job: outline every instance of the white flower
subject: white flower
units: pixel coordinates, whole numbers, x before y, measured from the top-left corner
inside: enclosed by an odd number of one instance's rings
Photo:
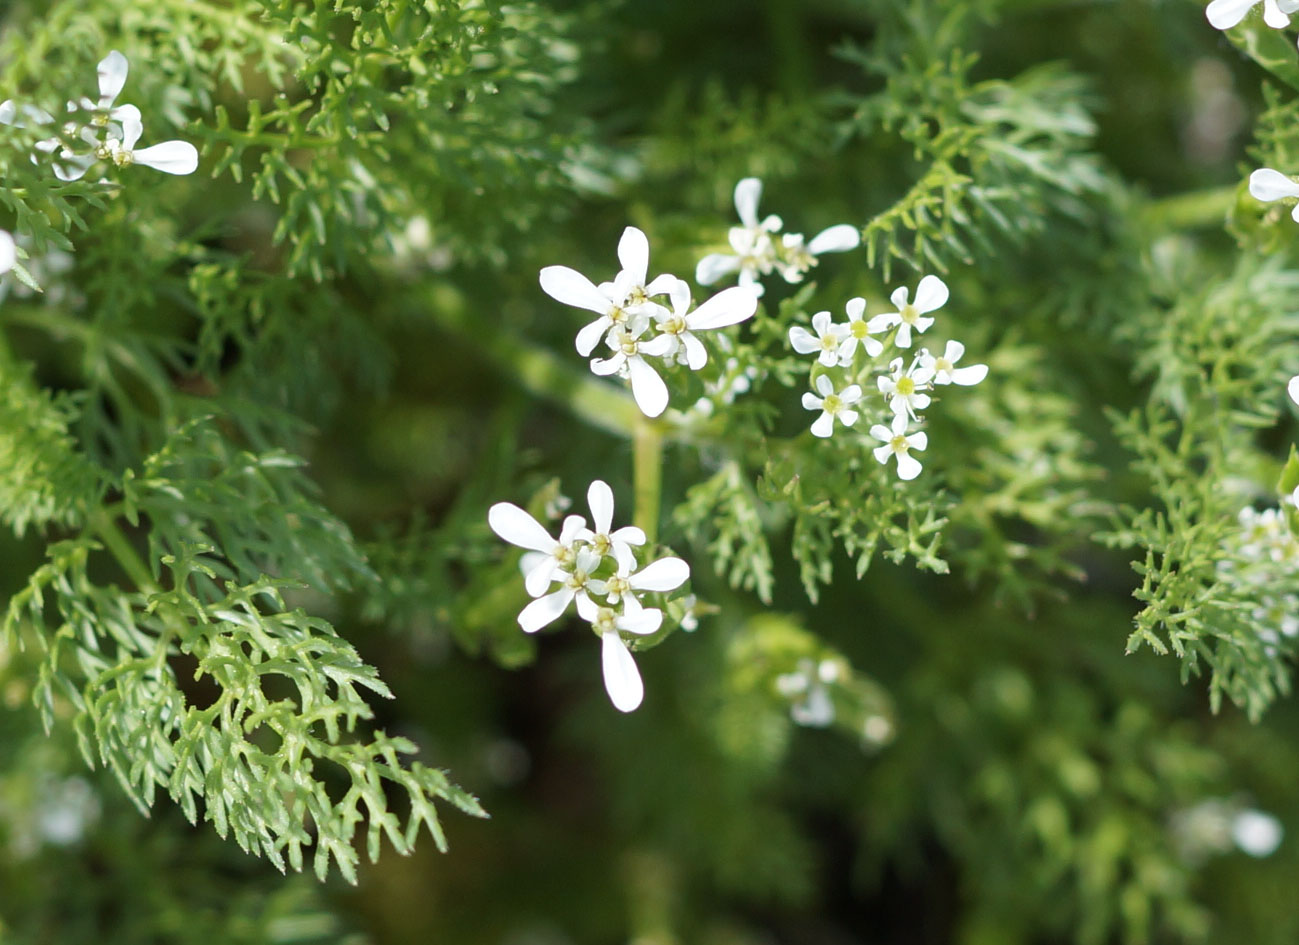
[[[849,330],[846,326],[832,324],[830,311],[821,311],[812,316],[812,326],[816,333],[815,336],[800,325],[789,328],[789,337],[791,345],[798,354],[818,353],[818,361],[828,367],[837,366],[840,362],[842,345]]]
[[[636,591],[665,592],[677,589],[690,577],[689,565],[681,558],[669,557],[652,562],[637,572],[630,573],[630,565],[619,562],[617,573],[604,581],[593,580],[589,583],[591,592],[606,597],[611,604],[634,599]]]
[[[16,246],[13,236],[6,231],[0,230],[0,274],[10,271],[16,263],[17,259]]]
[[[688,632],[694,632],[698,627],[698,600],[697,595],[691,594],[681,599],[684,610],[679,625],[682,630]]]
[[[908,418],[904,412],[894,415],[891,429],[879,424],[872,426],[870,434],[885,444],[872,450],[879,463],[886,464],[890,456],[896,456],[899,479],[906,481],[915,479],[922,470],[921,463],[909,454],[910,449],[922,451],[927,448],[927,434],[922,431],[907,435]]]
[[[1232,27],[1239,23],[1260,0],[1213,0],[1206,9],[1206,16],[1211,25],[1220,30]],[[1263,0],[1264,11],[1263,15],[1265,23],[1270,27],[1277,29],[1285,28],[1290,22],[1288,14],[1299,10],[1299,0]]]
[[[604,376],[616,373],[629,378],[634,399],[644,414],[651,418],[660,416],[668,405],[669,395],[665,383],[652,366],[644,360],[645,356],[664,357],[677,340],[672,336],[664,334],[643,342],[638,339],[648,326],[648,320],[643,316],[637,316],[627,326],[615,325],[609,333],[607,343],[614,353],[609,359],[592,359],[590,366],[594,373]]]
[[[588,586],[591,582],[591,575],[600,565],[602,557],[584,546],[577,551],[572,571],[560,573],[563,584],[559,589],[534,600],[519,613],[517,621],[525,633],[535,633],[563,615],[570,603],[577,597],[579,609],[583,606],[582,601],[588,599]]]
[[[1231,829],[1232,838],[1239,849],[1251,856],[1258,858],[1269,856],[1277,849],[1284,835],[1284,831],[1279,821],[1274,816],[1258,810],[1248,809],[1236,814],[1232,822]]]
[[[590,623],[602,642],[602,672],[605,689],[616,709],[625,713],[635,710],[643,701],[644,689],[639,671],[631,654],[621,636],[622,631],[643,636],[653,634],[661,627],[662,611],[655,609],[643,609],[633,597],[625,599],[624,614],[618,615],[612,608],[599,606],[588,598],[578,598],[578,614]]]
[[[111,120],[120,121],[129,115],[134,106],[123,106],[114,108],[114,102],[124,87],[129,69],[128,62],[125,56],[117,50],[112,50],[97,66],[98,87],[100,94],[97,103],[84,96],[80,101],[81,108],[95,113],[91,123],[103,127]],[[69,103],[69,109],[74,108],[73,103]],[[138,109],[134,116],[138,118]]]
[[[932,356],[927,349],[922,349],[919,358],[920,365],[932,372],[934,385],[956,384],[962,386],[973,386],[985,379],[989,368],[982,364],[958,368],[953,366],[963,356],[965,349],[962,343],[948,340],[943,355],[936,357]]]
[[[626,526],[610,532],[614,508],[614,498],[611,488],[603,480],[594,480],[588,488],[588,499],[594,530],[581,528],[577,536],[591,545],[593,551],[601,556],[612,554],[621,569],[626,567],[629,571],[636,561],[631,546],[643,546],[647,539],[643,530],[635,526]]]
[[[674,279],[669,295],[673,311],[661,310],[656,316],[660,337],[669,337],[673,342],[663,357],[673,357],[693,370],[700,370],[707,362],[707,349],[692,332],[721,328],[740,323],[753,316],[757,309],[758,293],[750,286],[738,286],[723,290],[687,314],[691,300],[690,286],[681,279]]]
[[[143,131],[138,109],[129,105],[114,110],[122,114],[120,134],[111,125],[103,145],[98,146],[93,154],[101,160],[111,160],[116,166],[123,167],[138,163],[172,175],[186,175],[194,172],[198,164],[198,151],[190,142],[175,140],[166,141],[137,151],[135,147]]]
[[[1290,177],[1270,168],[1263,168],[1252,172],[1249,179],[1249,192],[1256,199],[1263,202],[1271,202],[1283,199],[1299,197],[1299,184]],[[1291,210],[1292,219],[1299,223],[1299,204]]]
[[[864,320],[865,299],[858,297],[849,300],[845,308],[850,320],[839,327],[843,338],[838,352],[840,365],[846,367],[851,366],[858,344],[863,346],[868,356],[872,358],[879,356],[883,350],[883,344],[878,340],[871,337],[869,323]]]
[[[831,436],[836,418],[846,426],[852,426],[858,418],[858,412],[850,408],[861,400],[862,390],[858,385],[853,384],[836,394],[833,385],[828,376],[820,375],[815,382],[816,389],[823,395],[820,399],[810,392],[803,393],[802,404],[805,409],[822,411],[821,416],[814,421],[811,427],[813,435],[823,438]]]
[[[791,699],[790,713],[793,720],[798,724],[811,727],[826,727],[834,721],[835,711],[830,692],[829,685],[837,681],[840,674],[838,665],[832,660],[822,660],[818,665],[809,658],[800,659],[796,672],[780,675],[776,680],[777,690],[784,696]]]
[[[756,284],[758,277],[777,270],[786,281],[796,283],[817,261],[815,257],[823,253],[847,251],[860,245],[860,232],[849,224],[835,225],[822,231],[805,244],[802,234],[784,234],[778,244],[773,238],[784,227],[781,217],[771,215],[759,221],[757,208],[762,189],[761,180],[746,177],[737,183],[734,193],[735,207],[743,225],[731,228],[727,236],[735,255],[715,253],[706,256],[697,264],[696,281],[703,285],[710,285],[725,275],[739,271],[739,285]],[[762,286],[755,285],[758,294],[762,295]]]
[[[931,402],[930,396],[923,392],[933,376],[933,370],[915,362],[909,368],[903,369],[903,358],[895,358],[888,367],[892,374],[879,376],[877,382],[879,391],[885,395],[895,415],[908,415],[912,421],[916,419],[916,411],[925,409]]]
[[[585,527],[585,520],[580,516],[570,516],[563,522],[559,540],[552,538],[545,528],[523,509],[511,503],[501,502],[493,505],[488,512],[489,527],[506,542],[536,553],[537,557],[525,557],[525,586],[530,596],[537,597],[544,593],[553,580],[556,571],[574,566],[577,555],[575,545]]]
[[[876,333],[898,325],[895,343],[899,348],[909,348],[912,342],[911,335],[912,330],[922,333],[933,324],[934,318],[924,317],[927,313],[942,307],[948,299],[949,291],[944,282],[936,276],[927,275],[919,282],[914,303],[908,302],[909,292],[906,287],[900,287],[893,292],[890,299],[898,311],[875,316],[868,324],[869,333]]]
[[[573,269],[563,266],[547,266],[540,271],[540,285],[544,292],[561,303],[596,313],[600,317],[582,328],[576,336],[575,345],[579,354],[588,357],[608,331],[627,324],[637,314],[655,314],[662,307],[649,300],[651,296],[665,294],[676,279],[672,276],[661,276],[649,285],[645,284],[648,270],[649,248],[645,234],[636,227],[628,226],[620,237],[618,255],[622,268],[613,281],[596,286],[590,279]]]

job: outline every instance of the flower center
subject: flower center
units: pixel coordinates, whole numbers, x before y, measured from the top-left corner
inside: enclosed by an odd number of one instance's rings
[[[936,373],[951,373],[954,369],[953,363],[944,357],[938,357],[935,362],[935,369]]]
[[[581,569],[576,569],[569,577],[566,583],[568,587],[575,590],[579,590],[585,587],[589,579],[589,574]]]
[[[863,320],[857,320],[850,323],[850,329],[853,336],[859,340],[864,339],[868,336],[867,323]]]
[[[661,324],[661,330],[666,333],[677,335],[684,331],[686,327],[685,320],[678,316],[672,316]]]
[[[837,338],[832,334],[826,334],[820,338],[820,345],[823,350],[828,351],[832,351],[837,350],[839,343]]]
[[[897,380],[895,388],[897,395],[907,397],[915,393],[915,382],[910,376],[903,376]]]
[[[607,534],[596,534],[592,543],[592,548],[595,553],[601,556],[608,554],[611,546],[611,540]]]
[[[912,303],[906,303],[899,312],[902,321],[909,325],[914,325],[920,316],[918,309]]]
[[[902,454],[908,452],[908,443],[905,435],[895,435],[890,440],[889,445],[893,452],[898,454]]]
[[[832,415],[836,415],[843,407],[843,403],[841,399],[838,395],[832,393],[824,398],[822,405],[823,411]]]
[[[636,355],[638,350],[638,343],[634,337],[625,331],[621,331],[616,334],[617,340],[617,349],[627,357],[631,357]]]
[[[94,115],[90,118],[90,123],[98,127],[106,127],[108,123],[109,119],[107,114],[101,112]]]
[[[116,149],[112,156],[115,164],[120,167],[124,167],[133,164],[134,160],[133,154],[130,150],[122,149]]]
[[[629,581],[619,576],[615,575],[606,582],[607,591],[610,598],[620,598],[626,595],[630,592],[631,588]]]
[[[613,609],[605,607],[600,607],[593,623],[594,629],[600,634],[612,632],[617,632],[616,622],[617,616]]]
[[[576,555],[572,547],[565,545],[559,545],[555,550],[553,554],[560,567],[566,570],[572,566],[575,560]]]
[[[616,305],[609,310],[608,316],[615,326],[626,322],[627,314],[622,305]]]

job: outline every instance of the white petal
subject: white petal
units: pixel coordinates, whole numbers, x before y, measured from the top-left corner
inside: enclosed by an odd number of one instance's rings
[[[594,622],[598,616],[599,611],[599,607],[586,593],[576,594],[575,600],[577,612],[582,619],[590,622]],[[592,581],[590,583],[593,589],[598,582]]]
[[[833,416],[828,412],[824,412],[811,424],[811,431],[813,435],[822,438],[827,438],[831,436],[833,432],[834,420]]]
[[[929,395],[922,393],[915,393],[910,396],[909,401],[911,410],[923,410],[930,405],[931,399]]]
[[[920,462],[906,453],[899,453],[897,456],[897,467],[898,475],[901,480],[908,481],[915,479],[920,473],[922,469]]]
[[[684,287],[688,296],[689,288],[687,283],[673,275],[664,273],[658,276],[645,286],[646,295],[655,296],[671,293],[678,284]]]
[[[588,501],[592,516],[592,523],[595,533],[607,535],[611,524],[614,508],[614,498],[611,488],[604,481],[596,479],[590,485],[588,491]]]
[[[673,590],[682,585],[690,577],[690,567],[684,560],[674,557],[668,557],[653,562],[634,574],[630,575],[628,579],[631,586],[639,590],[663,592]]]
[[[643,356],[664,357],[674,354],[678,346],[678,339],[673,334],[664,333],[647,341],[639,342],[638,347],[639,354]]]
[[[863,342],[867,355],[872,358],[878,357],[883,351],[883,346],[881,342],[873,338],[867,337]]]
[[[124,86],[128,73],[128,63],[126,57],[117,50],[113,50],[98,64],[97,68],[100,97],[100,107],[107,108],[118,95]]]
[[[807,251],[813,255],[818,255],[829,252],[839,252],[846,251],[856,248],[860,243],[860,234],[856,227],[846,224],[840,224],[826,229],[812,238],[806,247]]]
[[[901,323],[900,316],[895,312],[881,314],[873,317],[867,322],[867,331],[872,334],[879,333],[887,330],[897,324]]]
[[[953,363],[958,362],[965,352],[965,346],[960,342],[953,340],[949,340],[946,345],[944,353],[944,358]],[[932,358],[931,356],[929,366],[932,367]]]
[[[822,311],[813,315],[812,320],[812,326],[818,336],[823,337],[828,333],[833,333],[832,317],[830,312],[826,311]]]
[[[841,401],[846,405],[851,405],[857,403],[862,398],[863,392],[861,387],[855,383],[845,388],[840,394]]]
[[[129,116],[121,122],[122,135],[121,142],[124,148],[129,151],[133,150],[143,131],[142,122],[133,116]]]
[[[819,410],[822,408],[823,400],[817,397],[812,392],[805,392],[802,396],[802,406],[808,410]]]
[[[613,705],[622,712],[631,712],[641,704],[644,693],[642,680],[633,658],[617,632],[607,632],[602,635],[602,665],[604,685]]]
[[[666,409],[669,399],[669,395],[666,385],[653,368],[640,357],[630,357],[628,361],[633,397],[644,414],[651,418],[658,417]]]
[[[924,451],[927,447],[927,433],[921,431],[909,436],[907,440],[909,448],[918,451]]]
[[[1297,404],[1299,404],[1299,375],[1291,378],[1287,385],[1287,391],[1291,399]]]
[[[75,155],[65,150],[53,163],[53,171],[57,179],[67,182],[80,180],[97,160],[93,154],[83,155]]]
[[[554,592],[531,602],[518,614],[518,623],[525,633],[534,633],[558,619],[565,611],[575,595],[575,590],[566,586]]]
[[[0,230],[0,273],[8,272],[14,265],[17,259],[15,242],[11,234],[5,231]]]
[[[885,464],[892,453],[891,447],[886,444],[873,449],[872,451],[877,461],[881,464]],[[872,433],[875,429],[873,426]]]
[[[654,608],[639,609],[634,612],[629,612],[616,620],[615,625],[618,629],[639,635],[647,635],[655,633],[661,628],[663,615],[661,610]],[[629,597],[629,601],[635,599]]]
[[[904,286],[894,290],[890,297],[890,301],[899,311],[907,304],[909,297],[909,289]]]
[[[606,376],[614,374],[618,372],[627,360],[626,356],[620,350],[611,357],[607,359],[593,359],[590,363],[590,368],[593,373],[602,376]]]
[[[948,287],[939,277],[932,275],[927,275],[920,282],[916,292],[915,305],[919,312],[926,313],[933,311],[941,307],[948,301],[949,295]]]
[[[1291,211],[1292,220],[1299,223],[1299,203]]]
[[[640,546],[645,544],[647,540],[646,534],[640,527],[632,525],[622,527],[610,533],[608,537],[617,542],[624,542],[628,544]]]
[[[1261,201],[1267,202],[1289,197],[1299,196],[1299,184],[1287,176],[1271,168],[1256,169],[1249,177],[1249,191],[1252,196]]]
[[[558,561],[551,555],[541,555],[541,559],[525,573],[525,588],[530,597],[536,598],[541,597],[547,591],[555,577]],[[540,552],[527,552],[525,556],[530,555],[540,555]]]
[[[1240,22],[1257,0],[1213,0],[1206,9],[1206,16],[1211,25],[1220,30],[1230,28]]]
[[[734,191],[734,202],[739,217],[746,226],[753,227],[758,226],[757,209],[762,190],[762,182],[757,178],[750,177],[740,180],[737,184]]]
[[[838,415],[838,419],[844,426],[849,427],[854,425],[859,416],[857,411],[849,409],[842,409]]]
[[[134,162],[172,175],[189,175],[197,169],[199,156],[196,147],[188,142],[177,140],[170,140],[133,152]],[[124,131],[129,125],[124,123]]]
[[[703,330],[720,328],[736,324],[754,316],[758,302],[758,297],[751,287],[736,286],[722,291],[699,306],[686,320],[691,330]]]
[[[911,335],[911,326],[903,321],[899,326],[894,339],[894,344],[900,348],[909,348],[912,342]]]
[[[582,516],[576,515],[570,515],[565,518],[561,528],[559,542],[565,545],[571,545],[576,539],[579,534],[585,530],[585,520]]]
[[[791,345],[797,353],[804,354],[814,353],[820,350],[820,344],[816,337],[801,326],[795,326],[789,329],[789,337]]]
[[[871,436],[886,443],[891,440],[893,433],[889,428],[881,424],[876,424],[871,427],[869,432]]]
[[[848,300],[845,310],[851,321],[855,321],[861,319],[864,313],[866,303],[864,298],[859,297]]]
[[[681,334],[680,339],[685,348],[687,366],[694,371],[698,371],[706,365],[708,358],[707,350],[701,341],[694,334],[688,331]]]
[[[624,231],[619,242],[617,253],[624,272],[628,275],[630,283],[636,286],[644,286],[647,276],[649,257],[649,245],[646,235],[639,229],[633,226],[627,226]]]
[[[823,397],[827,397],[834,393],[833,383],[828,376],[823,374],[819,376],[814,383],[817,390],[821,393]]]
[[[739,256],[715,253],[707,255],[701,259],[697,265],[695,276],[695,281],[702,285],[709,285],[717,281],[725,275],[735,272],[741,268],[741,260]]]
[[[588,357],[614,323],[608,315],[602,315],[601,317],[583,327],[578,333],[575,340],[575,346],[578,353],[584,357]]]
[[[496,534],[509,543],[526,549],[544,552],[548,554],[554,549],[556,542],[547,532],[544,527],[522,508],[507,502],[493,504],[488,513],[489,525]]]
[[[564,304],[584,309],[602,315],[607,315],[612,306],[608,298],[603,295],[589,279],[577,271],[565,266],[549,266],[542,269],[539,277],[541,288],[554,299]]]
[[[1275,0],[1264,0],[1264,20],[1267,25],[1274,29],[1283,29],[1289,25],[1290,21],[1289,17],[1283,13]]]
[[[790,708],[791,718],[798,724],[813,727],[824,727],[829,725],[834,721],[835,711],[828,690],[823,686],[817,686],[813,687],[808,693],[806,702],[793,703]]]
[[[951,373],[951,381],[957,385],[966,386],[973,386],[985,379],[988,373],[988,365],[979,364],[955,369]]]

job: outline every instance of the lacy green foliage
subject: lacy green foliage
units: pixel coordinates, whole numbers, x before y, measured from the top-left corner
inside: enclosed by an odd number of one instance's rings
[[[902,51],[845,45],[840,55],[860,66],[868,76],[884,78],[884,89],[870,96],[842,95],[835,102],[852,113],[840,123],[843,138],[895,135],[909,146],[920,172],[901,199],[869,220],[862,231],[869,265],[879,265],[886,280],[896,258],[915,269],[947,271],[957,263],[966,265],[995,253],[998,243],[1022,244],[1056,219],[1088,222],[1093,216],[1087,201],[1103,188],[1106,180],[1094,156],[1088,153],[1096,126],[1086,108],[1086,83],[1057,67],[1038,67],[1009,80],[967,81],[974,59],[951,42],[960,32],[952,24]],[[962,7],[949,15],[949,22],[967,15]]]
[[[1190,291],[1131,325],[1139,370],[1151,385],[1152,400],[1146,408],[1113,416],[1120,439],[1135,455],[1134,469],[1150,483],[1158,507],[1125,507],[1108,541],[1142,553],[1134,565],[1142,579],[1134,595],[1143,603],[1127,648],[1145,646],[1180,657],[1185,675],[1207,671],[1214,706],[1225,696],[1256,717],[1288,686],[1289,671],[1274,656],[1255,615],[1256,589],[1231,583],[1222,565],[1233,558],[1230,539],[1240,531],[1237,515],[1258,493],[1232,483],[1242,473],[1272,465],[1254,446],[1255,431],[1274,425],[1290,359],[1287,349],[1299,336],[1299,314],[1292,306],[1299,275],[1276,262],[1262,262],[1243,255],[1234,274]],[[1275,562],[1278,588],[1288,588],[1294,583],[1287,564]],[[1186,260],[1167,278],[1185,277],[1192,261]],[[1276,472],[1259,478],[1275,482]]]
[[[74,398],[68,395],[52,395],[35,387],[28,371],[15,366],[0,351],[0,386],[5,390],[0,406],[0,518],[20,536],[29,526],[43,527],[55,523],[70,525],[83,520],[102,492],[102,473],[81,454],[69,430],[75,423],[79,412]]]
[[[772,559],[765,533],[762,508],[758,494],[745,478],[737,462],[729,461],[709,478],[690,487],[685,502],[674,511],[674,519],[693,543],[706,546],[712,556],[714,569],[720,574],[726,575],[732,586],[754,591],[765,602],[770,602],[773,588]]]
[[[244,850],[264,855],[279,868],[302,869],[308,847],[317,876],[326,877],[332,862],[352,882],[359,855],[352,842],[364,823],[368,856],[376,860],[384,835],[401,852],[409,851],[424,826],[442,849],[446,845],[432,802],[439,797],[469,813],[483,815],[475,799],[451,785],[442,772],[400,759],[416,749],[408,740],[377,733],[358,738],[357,724],[373,717],[363,692],[390,698],[389,690],[327,622],[285,607],[282,590],[296,585],[266,577],[244,586],[231,581],[217,591],[218,563],[208,564],[206,547],[186,547],[162,558],[169,589],[130,594],[94,583],[87,574],[88,557],[97,544],[84,538],[52,545],[48,561],[11,601],[4,628],[12,641],[44,650],[34,697],[48,726],[54,723],[59,699],[70,701],[83,756],[112,770],[127,795],[144,811],[154,804],[156,789],[163,788],[194,823],[201,813],[222,837],[231,834]],[[217,688],[210,701],[182,688],[180,666],[193,665],[192,682]],[[405,819],[391,810],[385,784],[402,792],[410,803]]]

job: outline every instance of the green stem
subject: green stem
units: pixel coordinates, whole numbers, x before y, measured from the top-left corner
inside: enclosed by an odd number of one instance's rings
[[[643,530],[651,544],[656,540],[661,498],[663,435],[657,424],[643,416],[638,416],[633,438],[633,484],[635,507],[633,522]]]
[[[100,539],[141,593],[149,594],[156,593],[159,589],[148,568],[129,542],[107,510],[101,507],[97,509],[91,514],[89,524],[91,529]]]
[[[1151,201],[1145,206],[1143,214],[1148,222],[1162,228],[1187,229],[1209,226],[1220,226],[1228,215],[1237,198],[1237,185],[1216,188],[1175,195]]]

